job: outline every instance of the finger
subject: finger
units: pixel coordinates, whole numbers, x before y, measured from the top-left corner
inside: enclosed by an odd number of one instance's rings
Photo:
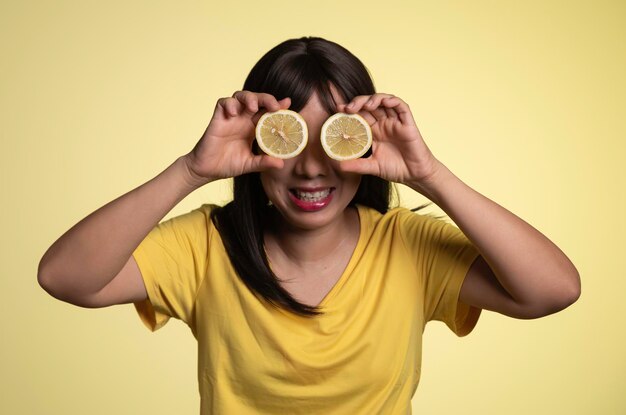
[[[362,96],[357,96],[352,99],[345,107],[345,112],[348,113],[356,113],[360,111],[363,106],[363,104],[369,100],[370,96],[368,95],[360,95]]]
[[[284,167],[284,160],[267,155],[263,154],[254,156],[250,163],[250,172],[258,172],[274,168],[275,169],[280,169]]]
[[[379,121],[373,116],[373,114],[367,111],[361,111],[357,113],[364,118],[371,127]]]
[[[277,100],[279,107],[277,110],[284,109],[288,109],[291,105],[291,100],[288,96],[284,98],[278,101]],[[270,111],[268,111],[262,108],[260,108],[258,112],[252,117],[252,122],[256,125],[261,117],[261,116]]]
[[[404,102],[399,98],[395,96],[391,95],[390,96],[383,98],[382,103],[383,106],[390,108],[397,106],[398,104]]]
[[[394,97],[385,102],[385,107],[392,109],[397,113],[400,120],[402,124],[407,125],[415,125],[415,121],[408,105],[404,101],[397,97]]]
[[[277,100],[273,95],[266,93],[259,93],[248,91],[238,91],[235,95],[235,97],[245,104],[248,111],[253,112],[258,112],[260,108],[264,108],[268,111],[277,111],[282,108]]]
[[[267,109],[267,111],[277,111],[282,108],[278,100],[274,96],[270,94],[264,93],[257,93],[258,106]]]
[[[228,117],[234,117],[238,116],[242,109],[242,105],[236,99],[230,98],[226,98],[223,105],[224,105],[225,113],[226,113]]]
[[[378,176],[380,171],[378,164],[371,156],[367,158],[362,158],[351,160],[341,161],[339,165],[339,169],[344,172],[349,173],[355,173],[363,175],[373,175]]]
[[[382,120],[387,118],[387,113],[386,115],[385,109],[381,108],[376,108],[375,110],[369,111],[376,120],[378,122]]]
[[[255,126],[257,126],[256,125],[260,119],[266,112],[265,110],[260,110],[262,111],[259,111],[255,114],[252,116],[251,121]]]
[[[382,109],[383,107],[388,118],[393,118],[397,119],[398,118],[398,114],[396,112],[393,108],[389,108],[390,102],[392,102],[392,98],[387,97],[382,100],[381,103]]]
[[[215,105],[215,109],[214,111],[216,115],[226,118],[236,115],[236,111],[235,110],[230,102],[233,98],[220,98]]]
[[[382,103],[384,99],[393,97],[393,95],[380,93],[378,93],[371,96],[363,103],[359,113],[363,116],[367,112],[371,113],[372,117],[378,122],[388,117],[388,112],[382,107]],[[396,117],[392,112],[389,115],[396,119]],[[370,125],[374,125],[372,122]]]
[[[258,111],[258,104],[256,99],[251,99],[249,91],[236,91],[232,97],[240,103],[242,111],[240,112],[249,114],[250,116]]]
[[[387,118],[396,119],[398,119],[398,116],[396,112],[392,109],[384,108],[385,113]]]
[[[241,104],[245,112],[249,115],[255,114],[259,109],[259,100],[256,94],[250,91],[238,91],[233,94],[233,98],[237,99]]]
[[[373,110],[381,106],[383,99],[393,97],[393,95],[381,93],[377,93],[377,94],[372,95],[365,103],[363,107],[364,109],[369,110]]]
[[[278,101],[279,105],[281,109],[287,109],[290,107],[291,103],[291,99],[290,97],[286,97]]]
[[[347,103],[340,103],[336,105],[337,112],[342,113],[353,114],[358,112],[363,103],[369,99],[369,96],[357,96],[351,101]],[[364,113],[359,114],[371,125],[375,123],[376,119],[366,112],[362,112]]]

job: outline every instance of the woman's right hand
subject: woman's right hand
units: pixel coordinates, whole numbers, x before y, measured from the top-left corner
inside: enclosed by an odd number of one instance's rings
[[[203,135],[191,152],[184,156],[192,180],[199,186],[214,180],[238,176],[247,173],[265,170],[269,168],[283,168],[283,160],[265,154],[257,155],[252,153],[252,144],[255,137],[255,126],[262,114],[288,108],[291,103],[289,98],[278,101],[271,94],[246,91],[238,91],[228,98],[220,98],[217,102],[212,119]]]

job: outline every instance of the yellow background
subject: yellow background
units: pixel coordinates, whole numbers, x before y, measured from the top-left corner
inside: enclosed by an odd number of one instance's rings
[[[583,297],[566,311],[538,320],[522,321],[485,311],[474,333],[459,340],[441,323],[432,323],[426,328],[422,380],[412,403],[418,414],[626,414],[626,366],[624,245],[626,118],[626,3],[622,1],[367,1],[323,2],[265,1],[244,2],[176,1],[2,1],[0,8],[0,112],[2,203],[0,246],[0,414],[190,414],[198,412],[195,341],[186,326],[176,321],[153,335],[143,328],[131,305],[98,310],[82,309],[51,299],[36,283],[37,262],[50,244],[83,216],[151,178],[194,145],[209,121],[217,99],[240,89],[247,73],[264,52],[287,38],[316,35],[338,42],[356,54],[369,67],[379,91],[396,94],[408,102],[425,139],[435,154],[469,185],[523,217],[557,243],[570,256],[582,275]],[[217,182],[195,192],[176,207],[171,214],[185,213],[204,202],[223,202],[229,198],[229,182]],[[402,203],[413,207],[426,199],[403,190]]]

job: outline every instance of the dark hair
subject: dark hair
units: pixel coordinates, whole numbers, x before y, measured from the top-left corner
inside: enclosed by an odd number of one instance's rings
[[[291,97],[291,110],[300,111],[306,104],[313,93],[317,93],[324,108],[331,114],[336,113],[336,105],[330,89],[331,83],[347,103],[358,95],[370,95],[376,92],[368,71],[361,61],[346,49],[336,43],[317,37],[303,37],[288,40],[276,46],[264,55],[251,70],[244,84],[243,90],[272,94],[278,101],[286,97]],[[213,211],[212,220],[219,232],[234,268],[247,287],[273,305],[283,307],[305,317],[321,314],[318,308],[298,302],[278,283],[278,277],[271,271],[264,248],[264,227],[269,223],[270,207],[257,172],[234,177],[234,197],[232,202]],[[391,186],[389,182],[375,176],[364,175],[351,205],[359,204],[370,207],[382,213],[388,212],[391,196]]]

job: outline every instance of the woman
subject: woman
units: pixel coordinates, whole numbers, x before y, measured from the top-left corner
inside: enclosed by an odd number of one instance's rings
[[[145,323],[154,331],[174,316],[188,324],[197,340],[202,413],[231,414],[284,413],[389,414],[410,413],[410,402],[420,378],[421,335],[428,320],[443,320],[459,337],[471,332],[483,308],[524,320],[552,314],[575,302],[580,293],[580,279],[574,266],[556,246],[527,223],[467,186],[428,151],[407,104],[391,94],[377,93],[364,65],[345,48],[320,38],[291,39],[273,48],[254,66],[241,91],[218,101],[211,122],[195,148],[153,179],[92,213],[55,242],[41,260],[38,277],[43,288],[57,298],[86,308],[133,302]],[[254,144],[254,126],[264,112],[288,108],[300,113],[308,125],[309,142],[303,153],[284,161],[260,153]],[[326,157],[318,139],[323,122],[334,112],[359,113],[371,124],[374,141],[371,153],[358,160],[338,162]],[[209,182],[234,176],[234,201],[223,207],[207,205],[159,225],[159,221],[189,193]],[[399,208],[389,210],[390,181],[405,184],[438,204],[460,228]]]

